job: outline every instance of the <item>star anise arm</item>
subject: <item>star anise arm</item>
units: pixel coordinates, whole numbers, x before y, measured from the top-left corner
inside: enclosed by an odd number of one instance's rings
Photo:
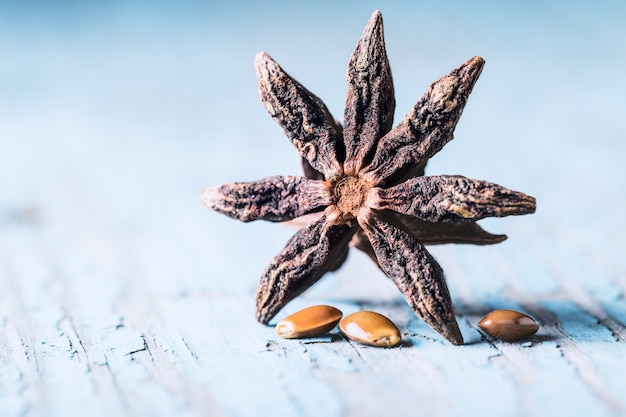
[[[421,220],[415,217],[403,215],[390,211],[385,213],[391,217],[390,223],[397,225],[403,230],[410,234],[424,245],[431,245],[455,243],[456,244],[470,244],[483,245],[500,243],[508,238],[503,234],[493,234],[486,231],[474,221],[466,221],[458,223],[437,223]]]
[[[359,223],[365,232],[377,257],[380,268],[394,283],[404,295],[409,304],[419,317],[453,344],[459,345],[464,342],[454,314],[454,309],[443,274],[443,270],[421,243],[400,229],[379,219],[372,210],[363,209],[358,218]]]
[[[326,179],[331,180],[339,177],[343,172],[342,165],[343,145],[341,139],[341,130],[325,105],[320,99],[291,77],[265,52],[257,54],[255,62],[261,100],[269,114],[276,120],[299,151],[301,155],[307,159],[313,168],[323,173]]]
[[[200,196],[201,201],[209,208],[235,219],[245,222],[256,220],[265,220],[275,222],[280,222],[293,219],[314,211],[330,204],[332,200],[327,183],[322,181],[309,180],[302,177],[290,176],[272,176],[261,180],[252,182],[227,183],[220,186],[205,189]]]
[[[439,176],[416,177],[389,188],[373,188],[368,197],[368,206],[378,210],[390,210],[431,222],[457,222],[469,220],[475,221],[488,217],[500,217],[533,213],[536,207],[536,199],[521,192],[514,191],[490,182],[471,179],[461,176],[453,176],[443,175]]]
[[[447,143],[453,139],[453,133],[470,93],[481,72],[485,61],[479,57],[474,57],[447,75],[434,82],[427,91],[418,101],[402,122],[395,127],[380,140],[371,163],[361,173],[362,177],[375,185],[389,184],[406,177],[407,172],[424,163],[439,151]]]
[[[348,64],[347,77],[349,87],[347,95],[344,119],[344,139],[346,151],[344,169],[347,175],[354,175],[358,172],[374,150],[377,141],[391,129],[395,104],[394,91],[391,73],[385,47],[382,17],[379,11],[375,11],[371,17],[361,36]]]
[[[386,211],[377,213],[380,218],[398,227],[409,234],[424,245],[429,245],[448,244],[452,243],[459,244],[473,244],[480,245],[495,244],[506,240],[507,236],[503,234],[498,235],[489,233],[480,227],[476,222],[470,221],[459,223],[436,223],[424,221],[410,216],[401,215],[391,211]],[[376,265],[380,267],[373,248],[365,233],[360,229],[353,237],[350,242],[350,246],[362,251],[372,259]]]
[[[256,295],[257,321],[267,324],[283,306],[310,287],[316,282],[328,271],[335,268],[345,254],[349,242],[356,228],[343,223],[339,224],[328,223],[326,216],[322,217],[305,228],[301,229],[290,239],[285,247],[270,263],[262,275]]]

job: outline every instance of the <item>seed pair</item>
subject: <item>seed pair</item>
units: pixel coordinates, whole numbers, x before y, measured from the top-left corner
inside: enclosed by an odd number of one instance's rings
[[[401,339],[400,331],[394,323],[383,315],[370,311],[362,311],[351,314],[342,319],[343,313],[334,307],[325,305],[316,305],[299,311],[289,316],[278,323],[276,327],[277,333],[284,338],[307,338],[320,336],[331,330],[339,323],[340,330],[348,338],[367,345],[381,347],[392,347],[398,345]]]

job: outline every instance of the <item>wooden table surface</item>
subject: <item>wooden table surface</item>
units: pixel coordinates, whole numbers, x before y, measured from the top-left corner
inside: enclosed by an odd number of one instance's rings
[[[621,2],[556,2],[520,4],[398,2],[391,7],[367,2],[256,5],[252,3],[136,2],[40,2],[18,5],[0,4],[0,416],[418,416],[626,416],[626,220],[625,137],[626,9]],[[399,293],[366,256],[352,251],[346,264],[286,307],[278,318],[311,304],[328,303],[347,313],[370,308],[393,318],[403,332],[403,345],[392,349],[366,347],[344,339],[337,331],[311,340],[284,340],[254,320],[254,293],[261,271],[295,231],[286,226],[261,222],[242,224],[204,209],[196,197],[205,186],[299,172],[295,150],[259,103],[252,60],[257,51],[265,50],[296,78],[325,101],[338,118],[343,113],[346,62],[373,9],[382,9],[397,98],[396,120],[400,120],[430,83],[475,54],[488,61],[451,142],[429,164],[426,174],[456,174],[492,181],[537,197],[536,215],[481,221],[486,230],[509,235],[507,242],[492,246],[445,245],[428,247],[445,270],[466,345],[453,347],[416,317]],[[513,308],[530,314],[542,324],[538,333],[523,343],[487,340],[476,328],[481,316],[495,308]]]

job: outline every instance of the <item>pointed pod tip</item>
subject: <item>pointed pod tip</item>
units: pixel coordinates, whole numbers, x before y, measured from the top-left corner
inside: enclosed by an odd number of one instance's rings
[[[474,65],[484,65],[485,61],[484,58],[483,58],[479,56],[474,56],[468,60],[468,62]]]
[[[220,193],[219,191],[219,187],[210,187],[205,189],[201,192],[199,196],[199,200],[209,209],[213,209]]]
[[[529,214],[535,213],[536,211],[536,198],[531,196],[525,196],[527,197],[528,213]]]
[[[270,316],[261,311],[257,311],[256,316],[256,320],[260,323],[266,325],[268,325],[270,321],[273,316]]]
[[[453,345],[458,346],[462,346],[464,344],[464,340],[463,340],[462,336],[458,339],[449,339],[449,340]]]
[[[493,239],[494,243],[500,243],[508,239],[508,236],[505,234],[501,234],[497,235],[493,235]]]
[[[259,82],[260,89],[264,84],[271,82],[269,81],[272,77],[272,74],[280,73],[283,71],[280,67],[272,58],[269,54],[264,51],[256,53],[254,63],[256,70],[257,78]]]
[[[378,39],[381,43],[383,36],[383,28],[382,15],[379,10],[375,10],[369,19],[364,29],[360,39],[359,44],[363,43],[368,44],[372,43],[372,39]],[[357,51],[359,48],[357,45]],[[364,48],[367,50],[368,48]]]
[[[454,345],[463,345],[464,341],[457,320],[453,314],[450,316],[443,317],[432,316],[428,319],[425,320],[431,327],[447,340]]]
[[[378,28],[382,28],[382,16],[381,12],[378,9],[373,12],[367,24],[364,32],[372,32]]]
[[[272,61],[271,57],[264,51],[260,51],[255,55],[255,59],[254,61],[256,66],[258,67],[263,65],[269,61]]]
[[[256,293],[255,298],[256,306],[255,317],[258,322],[264,324],[268,324],[271,318],[269,314],[267,314],[267,295],[265,291],[263,286],[259,286]]]
[[[435,81],[434,85],[437,83],[442,81],[451,82],[455,84],[458,84],[462,87],[458,90],[462,91],[462,95],[469,96],[484,67],[485,61],[482,57],[474,56],[466,61],[454,70],[447,76]],[[465,102],[463,100],[463,107]]]
[[[281,307],[272,306],[269,299],[271,296],[271,294],[263,290],[266,289],[262,286],[258,288],[256,296],[256,310],[255,317],[258,322],[262,324],[267,325],[276,314]]]
[[[457,346],[463,345],[464,343],[463,337],[460,330],[457,322],[454,320],[445,325],[444,330],[443,328],[442,334],[445,338],[453,344]]]
[[[369,19],[359,39],[350,59],[348,66],[348,79],[349,83],[353,84],[351,73],[355,72],[371,74],[371,78],[380,71],[388,78],[390,78],[390,73],[389,64],[387,58],[384,37],[384,30],[381,12],[376,10]],[[383,70],[378,70],[378,66],[382,66]]]
[[[480,73],[485,65],[485,61],[482,57],[478,56],[474,56],[465,62],[462,66],[469,69],[469,71],[473,72],[474,73]]]
[[[520,192],[519,194],[520,196],[518,200],[513,202],[516,210],[514,214],[518,214],[522,215],[527,214],[532,214],[536,212],[536,199],[533,197]]]

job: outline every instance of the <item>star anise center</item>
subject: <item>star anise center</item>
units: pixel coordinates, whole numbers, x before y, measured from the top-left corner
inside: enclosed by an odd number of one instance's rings
[[[339,211],[341,218],[345,221],[349,221],[357,217],[360,211],[365,205],[368,193],[371,188],[370,185],[360,178],[355,176],[342,176],[334,185],[333,189],[335,204]]]

